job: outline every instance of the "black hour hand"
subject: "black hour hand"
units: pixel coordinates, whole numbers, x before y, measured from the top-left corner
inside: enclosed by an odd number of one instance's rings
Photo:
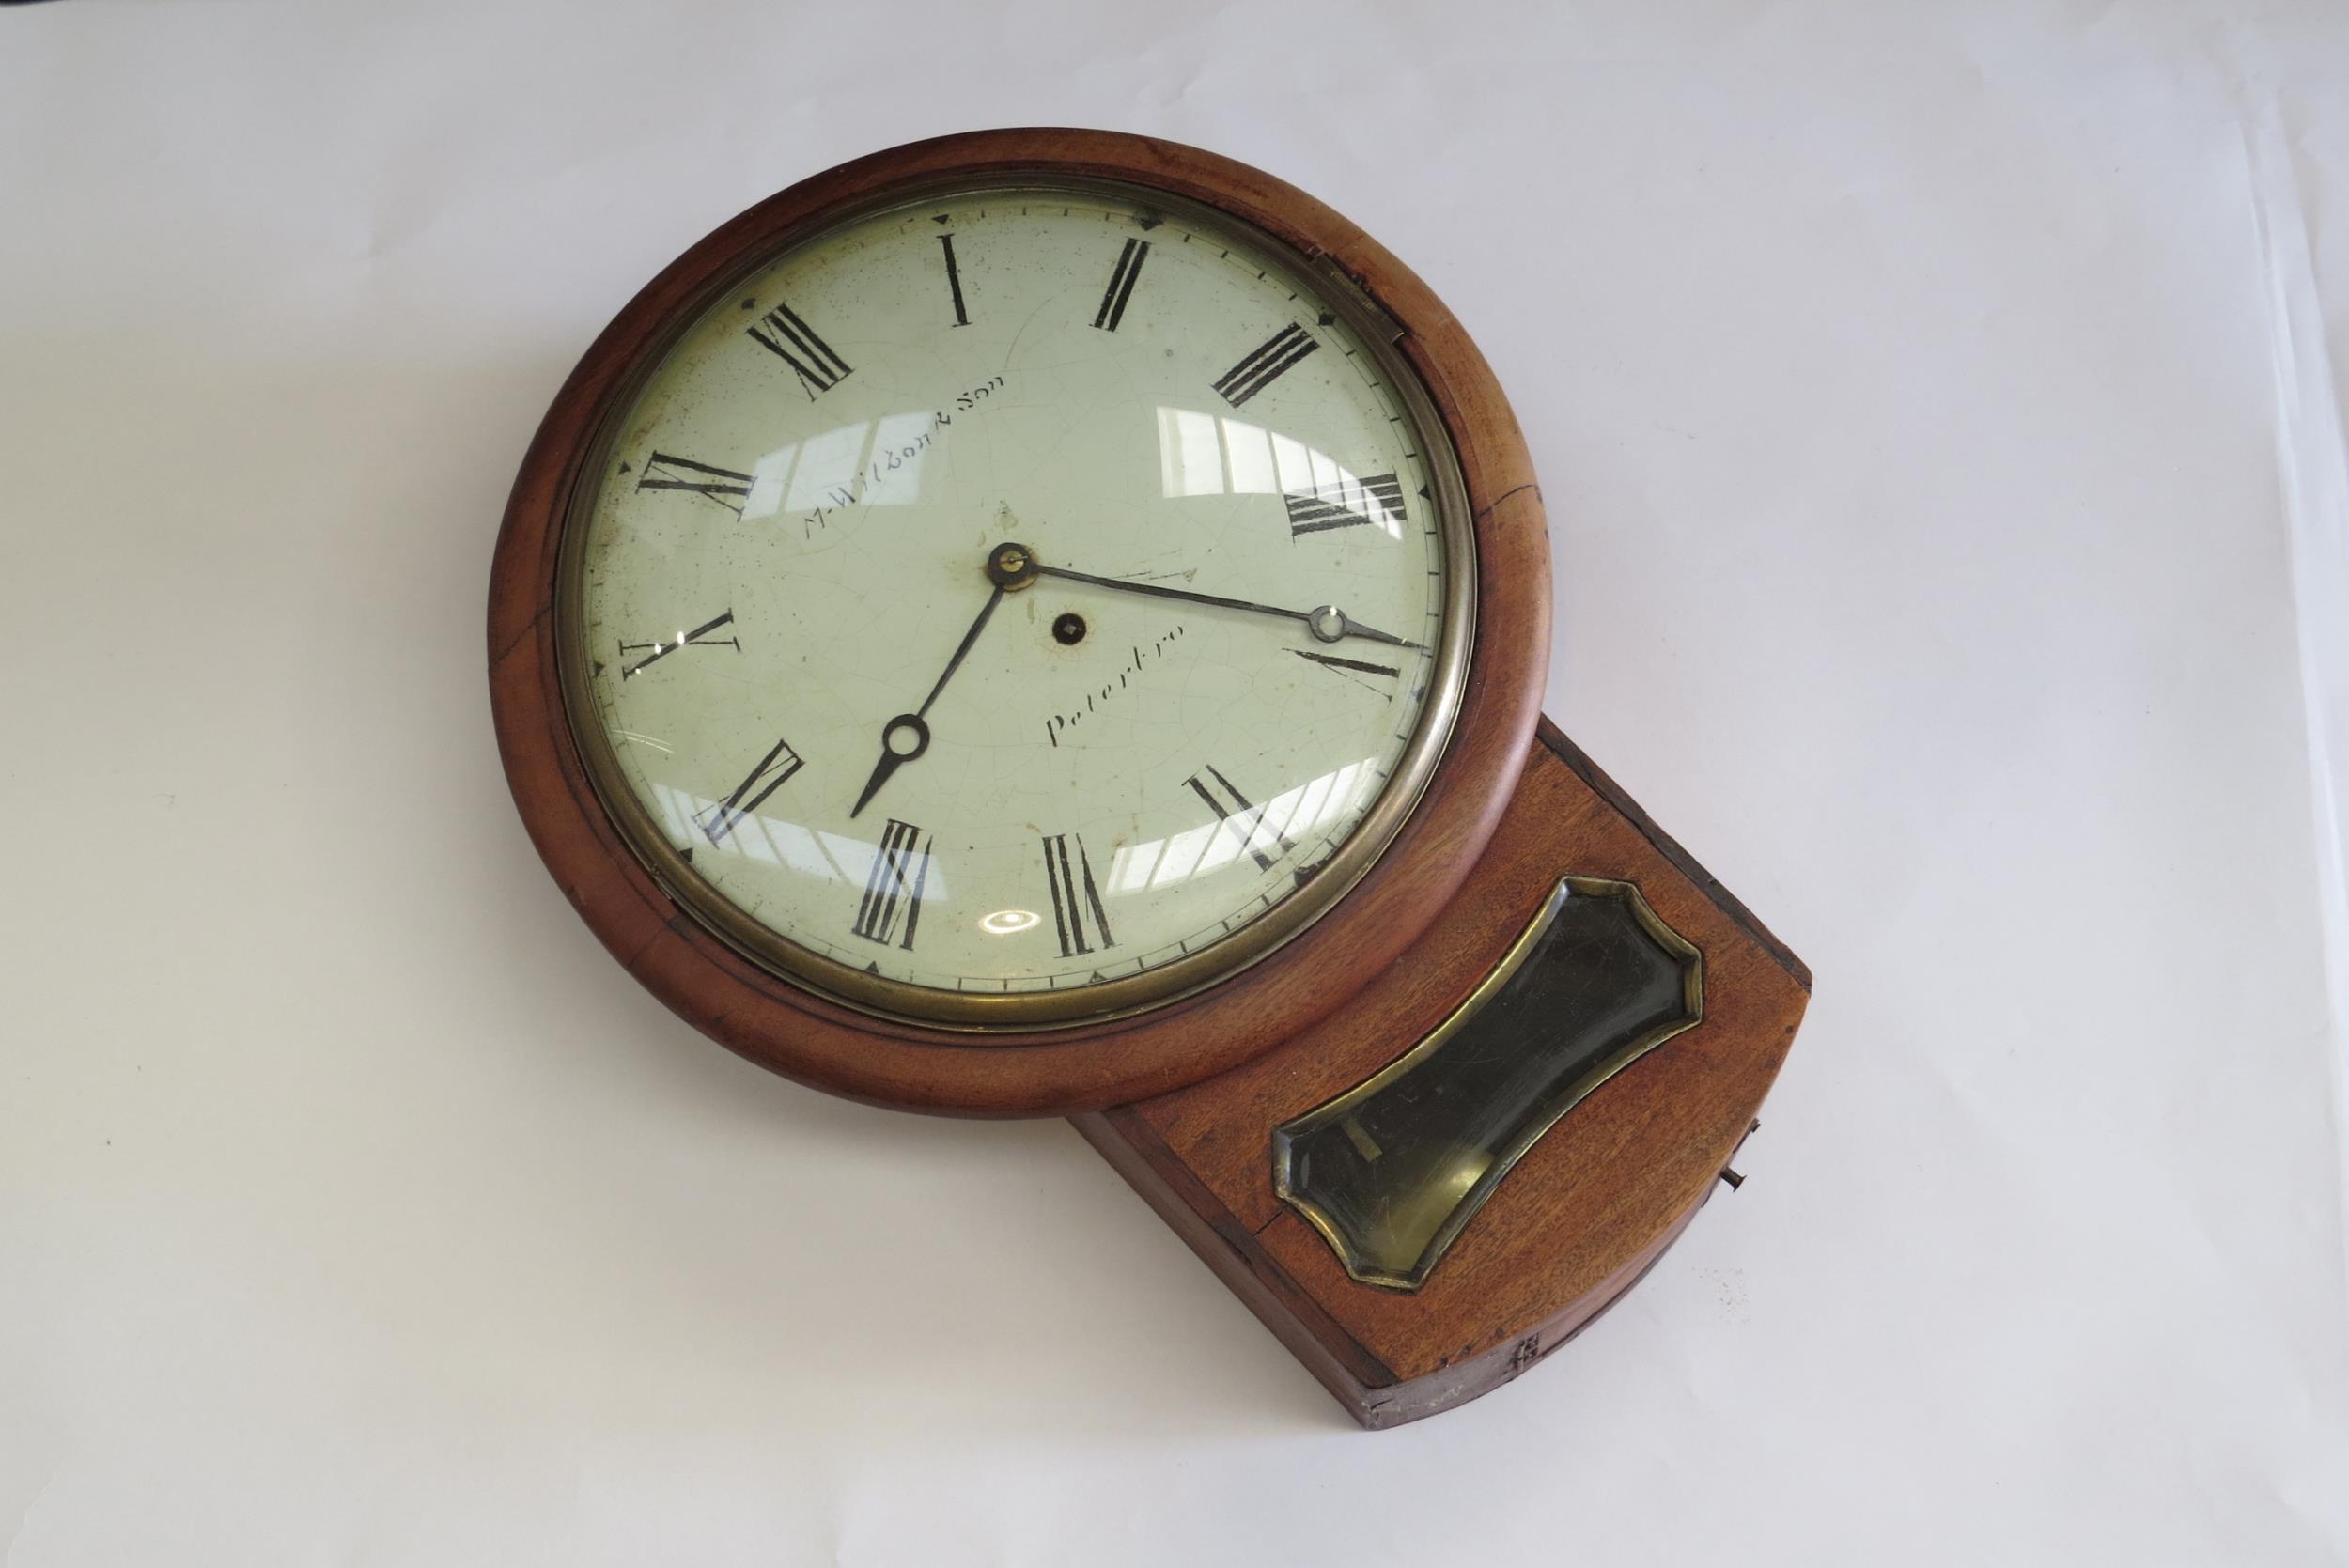
[[[919,709],[892,718],[883,727],[880,756],[850,813],[853,819],[902,764],[920,756],[929,746],[930,734],[925,716],[964,660],[1007,590],[1000,582],[989,595]]]
[[[917,714],[901,714],[889,721],[882,731],[880,756],[849,814],[853,819],[880,789],[899,766],[921,755],[928,747],[930,736],[926,721]]]

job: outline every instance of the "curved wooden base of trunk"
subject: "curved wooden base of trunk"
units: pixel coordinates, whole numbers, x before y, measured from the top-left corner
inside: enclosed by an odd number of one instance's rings
[[[1414,954],[1323,1022],[1240,1069],[1160,1097],[1075,1118],[1078,1129],[1366,1428],[1389,1427],[1452,1408],[1512,1379],[1552,1353],[1641,1280],[1713,1193],[1783,1061],[1809,998],[1809,970],[1547,720],[1498,834]],[[1651,1027],[1603,994],[1623,965],[1583,944],[1581,968],[1542,988],[1516,969],[1571,961],[1532,945],[1567,888],[1619,893],[1671,951],[1688,955],[1690,1009]],[[1342,1120],[1353,1151],[1330,1137],[1319,1180],[1353,1202],[1319,1202],[1286,1165],[1284,1134]],[[1395,1228],[1366,1235],[1395,1214],[1411,1268],[1378,1261]],[[1408,1140],[1441,1135],[1441,1159]],[[1496,1050],[1523,1071],[1495,1074]]]

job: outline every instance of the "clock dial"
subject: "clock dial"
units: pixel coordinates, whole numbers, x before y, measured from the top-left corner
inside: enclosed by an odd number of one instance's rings
[[[1457,693],[1470,564],[1449,446],[1363,313],[1271,244],[1138,191],[969,188],[845,223],[765,265],[711,304],[656,365],[603,445],[572,533],[566,644],[576,723],[590,738],[599,784],[677,894],[753,955],[865,1005],[928,1020],[988,1020],[972,999],[1029,998],[1021,1021],[1074,1019],[1161,1000],[1231,971],[1309,923],[1369,865],[1426,779]]]

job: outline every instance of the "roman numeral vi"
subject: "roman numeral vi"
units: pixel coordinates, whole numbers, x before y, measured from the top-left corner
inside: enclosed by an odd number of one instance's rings
[[[1184,781],[1237,837],[1244,849],[1253,858],[1261,870],[1270,870],[1276,858],[1258,846],[1256,841],[1265,829],[1265,808],[1252,804],[1215,767],[1207,766],[1203,768],[1206,779],[1196,772]],[[1295,845],[1277,831],[1272,836],[1282,854],[1294,850]]]

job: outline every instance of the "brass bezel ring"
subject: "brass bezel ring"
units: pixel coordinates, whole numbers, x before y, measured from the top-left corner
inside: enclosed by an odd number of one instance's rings
[[[972,1036],[1060,1030],[1132,1016],[1197,993],[1261,961],[1308,929],[1366,875],[1409,818],[1439,765],[1460,707],[1476,623],[1476,542],[1470,499],[1451,437],[1416,371],[1396,347],[1400,334],[1341,272],[1234,214],[1144,185],[1095,177],[979,174],[909,183],[791,229],[747,252],[670,316],[610,400],[565,501],[554,607],[558,667],[568,722],[599,801],[662,889],[702,926],[763,969],[870,1016]],[[1259,252],[1351,331],[1402,400],[1434,483],[1446,571],[1442,624],[1426,700],[1387,786],[1349,837],[1310,881],[1227,936],[1142,973],[1081,986],[978,995],[894,980],[816,953],[754,919],[708,881],[675,848],[627,782],[588,685],[593,662],[584,643],[583,567],[590,515],[614,450],[641,394],[685,336],[757,275],[838,231],[888,215],[980,193],[992,196],[1080,194],[1162,211]]]

